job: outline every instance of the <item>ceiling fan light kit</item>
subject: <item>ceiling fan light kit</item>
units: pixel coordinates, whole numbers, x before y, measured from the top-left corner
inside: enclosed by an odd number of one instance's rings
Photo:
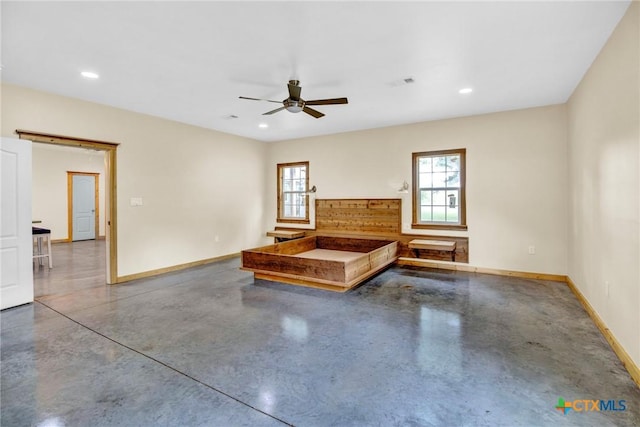
[[[298,113],[304,110],[304,102],[300,101],[288,101],[286,107],[287,111],[294,113]]]
[[[288,111],[292,113],[298,113],[302,111],[316,118],[322,118],[325,114],[319,111],[309,107],[309,105],[326,105],[347,104],[348,100],[346,97],[338,98],[315,100],[306,101],[301,98],[301,88],[299,80],[290,80],[287,85],[289,94],[288,98],[282,101],[278,101],[239,96],[239,98],[248,100],[272,102],[277,103],[281,103],[283,106],[262,114],[265,115],[270,115],[286,109]]]

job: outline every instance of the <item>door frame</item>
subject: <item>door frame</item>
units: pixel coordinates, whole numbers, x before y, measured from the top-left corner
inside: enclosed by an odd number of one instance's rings
[[[102,141],[24,130],[17,129],[15,132],[19,135],[19,138],[41,143],[86,148],[106,152],[105,161],[105,224],[106,230],[105,234],[107,249],[107,263],[106,280],[107,284],[115,284],[119,283],[117,264],[117,184],[117,154],[118,143]]]
[[[99,229],[99,173],[67,171],[67,186],[68,208],[68,235],[67,242],[73,242],[73,176],[94,176],[94,189],[95,223],[94,227],[95,231],[95,240],[99,240],[100,236]]]

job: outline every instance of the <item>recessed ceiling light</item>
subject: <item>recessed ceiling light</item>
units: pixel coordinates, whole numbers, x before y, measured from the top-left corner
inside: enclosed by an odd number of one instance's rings
[[[468,94],[474,91],[473,90],[473,89],[468,87],[466,88],[460,89],[459,92],[461,94]]]
[[[98,79],[99,77],[99,75],[97,73],[89,71],[82,71],[81,74],[84,77],[88,79]]]
[[[268,124],[266,123],[260,123],[258,126],[261,128],[268,128]]]

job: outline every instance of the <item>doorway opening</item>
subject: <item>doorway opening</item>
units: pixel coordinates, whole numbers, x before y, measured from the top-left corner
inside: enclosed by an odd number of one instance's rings
[[[105,188],[104,206],[105,228],[105,235],[106,281],[107,284],[114,284],[118,283],[117,269],[117,209],[116,186],[116,174],[117,170],[116,163],[116,152],[119,144],[110,142],[101,141],[22,130],[15,130],[20,139],[26,139],[35,143],[39,143],[88,149],[104,152]],[[55,267],[55,253],[54,255],[54,269]],[[70,230],[68,235],[73,235]]]

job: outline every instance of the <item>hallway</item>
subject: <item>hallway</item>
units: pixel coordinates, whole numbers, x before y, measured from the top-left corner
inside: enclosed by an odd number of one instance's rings
[[[104,285],[104,241],[54,245],[54,270],[37,272],[36,303],[2,311],[1,425],[116,426],[259,426],[292,424],[302,426],[535,426],[539,425],[622,426],[640,425],[640,391],[565,284],[507,277],[394,267],[345,295],[254,280],[251,274],[239,270],[239,258],[115,286]],[[559,399],[612,399],[625,401],[626,411],[568,412],[555,410]]]

